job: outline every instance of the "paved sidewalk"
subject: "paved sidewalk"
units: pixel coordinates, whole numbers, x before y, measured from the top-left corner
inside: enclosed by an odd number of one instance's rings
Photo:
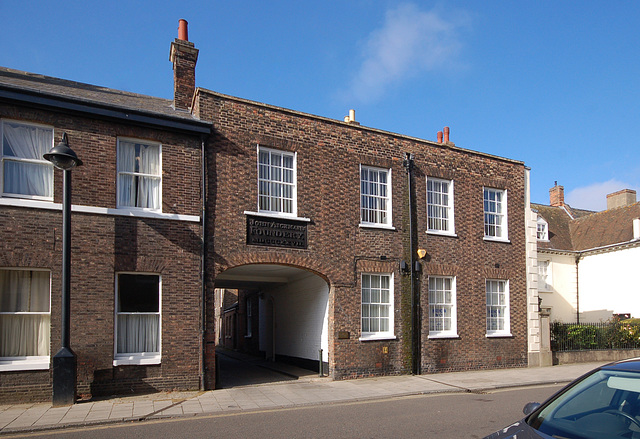
[[[33,431],[67,427],[172,417],[216,414],[263,409],[273,409],[306,405],[322,404],[379,399],[411,395],[453,392],[479,392],[503,388],[568,382],[604,363],[600,362],[537,368],[528,368],[448,373],[413,376],[409,375],[341,381],[332,381],[328,378],[304,377],[299,380],[199,392],[163,393],[85,402],[80,402],[70,407],[52,408],[49,403],[0,405],[0,434]]]

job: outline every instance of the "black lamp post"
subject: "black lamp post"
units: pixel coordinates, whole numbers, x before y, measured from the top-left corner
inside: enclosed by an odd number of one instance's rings
[[[52,400],[53,406],[67,406],[75,403],[76,395],[76,357],[70,346],[70,264],[71,242],[71,171],[74,167],[81,166],[82,162],[73,150],[69,147],[66,133],[64,133],[62,141],[42,157],[51,162],[56,168],[63,170],[63,213],[62,217],[63,227],[62,239],[63,243],[62,262],[62,302],[61,307],[62,321],[61,349],[53,356],[53,381]]]

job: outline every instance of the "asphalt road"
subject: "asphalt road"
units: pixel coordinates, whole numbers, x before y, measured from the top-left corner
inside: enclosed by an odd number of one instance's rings
[[[556,385],[513,389],[480,394],[465,393],[455,394],[438,394],[397,398],[384,400],[311,406],[274,410],[229,413],[212,416],[202,416],[99,426],[91,428],[71,429],[19,435],[7,435],[2,437],[61,438],[81,439],[89,437],[97,439],[130,438],[173,438],[177,439],[220,438],[443,438],[480,438],[522,417],[522,408],[526,402],[543,400],[561,387]]]

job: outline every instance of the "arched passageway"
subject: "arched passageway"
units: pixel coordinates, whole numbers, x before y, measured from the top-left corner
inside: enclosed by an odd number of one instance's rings
[[[285,376],[305,375],[306,371],[320,372],[320,350],[322,350],[323,372],[328,374],[328,328],[329,286],[326,280],[307,270],[288,266],[269,264],[252,264],[229,269],[217,276],[215,281],[216,295],[216,305],[217,350],[220,354],[217,371],[220,387],[224,387],[225,376],[231,381],[228,368],[233,368],[233,382],[246,385],[263,381],[255,376],[265,371],[249,367],[240,367],[229,358],[252,361],[259,366],[265,366],[265,360],[275,364],[272,369],[284,371]],[[238,373],[240,369],[246,370],[246,380],[239,378]]]

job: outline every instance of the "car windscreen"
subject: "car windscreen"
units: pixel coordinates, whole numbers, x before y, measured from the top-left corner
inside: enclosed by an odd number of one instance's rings
[[[598,370],[564,391],[535,412],[527,420],[528,424],[539,431],[553,437],[585,439],[629,438],[640,438],[640,373],[608,370]]]

